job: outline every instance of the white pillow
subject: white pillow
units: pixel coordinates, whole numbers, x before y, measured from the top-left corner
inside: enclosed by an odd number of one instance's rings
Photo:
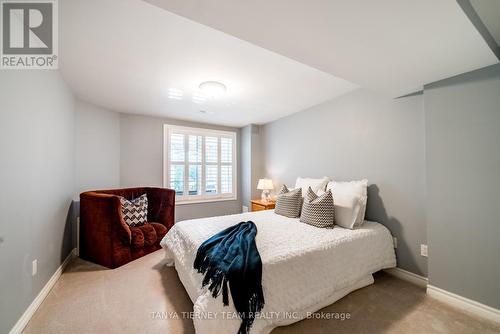
[[[327,185],[326,189],[331,190],[334,198],[334,205],[338,204],[336,203],[338,196],[340,200],[345,202],[346,195],[352,195],[348,198],[355,197],[360,206],[359,210],[353,206],[352,210],[357,210],[357,214],[354,226],[349,228],[353,228],[362,225],[364,221],[365,217],[367,198],[367,191],[368,181],[369,180],[365,179],[357,181],[348,181],[344,182],[330,181]]]
[[[332,189],[334,186],[336,191],[353,193],[365,196],[367,196],[367,190],[368,182],[367,178],[362,180],[356,181],[337,181],[333,180],[329,182],[328,182],[326,190],[331,189]]]
[[[334,198],[334,207],[335,223],[340,226],[345,228],[352,229],[356,228],[359,224],[358,222],[361,211],[363,207],[363,200],[358,196],[354,194],[350,193],[338,193]]]
[[[295,185],[295,188],[302,188],[302,197],[304,197],[309,187],[313,190],[313,192],[317,194],[319,190],[324,191],[329,179],[328,177],[324,177],[320,179],[306,178],[297,177]]]

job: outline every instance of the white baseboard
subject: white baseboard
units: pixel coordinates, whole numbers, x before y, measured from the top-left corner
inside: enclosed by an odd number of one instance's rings
[[[426,287],[426,294],[430,297],[457,308],[466,311],[483,318],[500,323],[500,310],[491,307],[470,299],[461,296],[428,284],[428,278],[409,272],[397,267],[395,268],[385,269],[384,271],[396,277],[422,287]]]
[[[481,317],[490,320],[500,323],[500,310],[494,308],[475,301],[450,292],[428,284],[427,289],[427,295],[430,297],[455,307],[464,310]]]
[[[65,268],[68,264],[72,258],[76,257],[76,248],[74,248],[60,266],[58,268],[49,280],[36,297],[16,323],[9,333],[12,334],[20,334],[24,329],[38,308],[47,296],[60,277]]]
[[[427,287],[428,282],[428,278],[413,273],[402,269],[398,267],[394,267],[396,268],[385,269],[384,271],[391,275],[421,287]]]

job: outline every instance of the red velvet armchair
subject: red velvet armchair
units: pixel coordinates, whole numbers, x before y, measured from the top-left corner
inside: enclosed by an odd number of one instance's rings
[[[118,267],[161,248],[159,244],[163,237],[174,224],[175,198],[175,191],[168,189],[144,187],[146,188],[133,188],[113,190],[91,191],[80,194],[80,258],[111,268]],[[138,227],[129,227],[123,219],[121,211],[120,196],[130,200],[136,198],[147,193],[148,203],[148,223]]]

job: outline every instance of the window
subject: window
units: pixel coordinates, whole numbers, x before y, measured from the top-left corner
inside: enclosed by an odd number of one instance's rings
[[[177,204],[188,203],[227,200],[235,200],[237,195],[236,182],[236,133],[185,127],[166,125],[164,127],[164,186],[175,190]]]

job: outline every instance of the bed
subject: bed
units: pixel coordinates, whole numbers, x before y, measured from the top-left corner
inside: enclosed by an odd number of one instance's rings
[[[193,263],[198,248],[205,240],[225,228],[243,221],[253,220],[258,229],[256,243],[263,263],[262,283],[265,299],[265,306],[250,330],[250,334],[260,334],[269,333],[273,328],[293,323],[305,318],[309,314],[333,303],[353,291],[373,283],[372,273],[382,269],[394,267],[396,262],[391,235],[387,228],[378,223],[367,221],[359,228],[353,230],[337,227],[330,229],[317,228],[300,222],[298,218],[289,218],[275,214],[273,210],[262,211],[215,217],[182,221],[174,225],[160,243],[166,252],[166,265],[175,265],[178,275],[194,305],[193,319],[196,333],[200,334],[209,333],[233,334],[237,332],[240,322],[230,299],[229,306],[224,307],[220,296],[215,300],[206,289],[201,287],[202,275],[193,270]]]

